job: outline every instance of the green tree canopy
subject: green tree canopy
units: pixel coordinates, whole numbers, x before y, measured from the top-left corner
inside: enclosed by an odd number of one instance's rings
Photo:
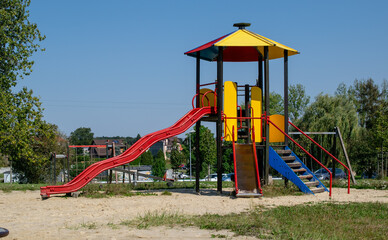
[[[283,97],[279,94],[275,92],[271,92],[269,97],[270,103],[269,102],[270,115],[279,114],[284,114],[284,102]]]
[[[204,126],[200,126],[200,141],[199,145],[200,157],[202,164],[200,171],[200,176],[203,177],[207,174],[207,170],[209,166],[215,170],[216,170],[216,142],[214,136],[214,135],[210,130],[210,129]],[[195,144],[196,139],[196,135],[193,131],[193,133],[188,133],[191,134],[190,140],[191,138],[192,156],[192,165],[194,169],[196,165],[196,160],[195,153],[196,149]],[[190,142],[186,141],[184,141],[188,143]]]
[[[289,90],[289,117],[292,122],[296,121],[299,117],[303,116],[304,112],[308,105],[310,101],[310,97],[306,95],[304,86],[300,84],[296,84],[298,85],[290,85]]]
[[[181,164],[184,163],[185,159],[185,158],[184,154],[180,151],[180,143],[179,145],[176,139],[174,139],[173,146],[171,152],[170,160],[171,162],[172,167],[174,170],[178,169]]]
[[[27,8],[30,4],[30,0],[2,0],[0,3],[0,54],[1,58],[0,65],[0,86],[3,91],[10,91],[11,87],[16,86],[18,78],[22,78],[31,73],[34,62],[30,58],[34,53],[40,49],[40,45],[35,41],[41,41],[45,38],[38,29],[36,24],[29,22],[29,12]]]
[[[12,87],[16,86],[18,81],[31,73],[34,62],[30,59],[35,51],[41,50],[40,46],[37,42],[42,41],[45,37],[41,35],[36,24],[30,22],[28,7],[31,1],[23,0],[2,0],[0,3],[0,116],[0,153],[7,156],[12,162],[13,170],[18,173],[21,179],[28,182],[38,182],[43,180],[49,166],[49,158],[50,152],[56,151],[60,135],[56,126],[46,123],[43,119],[43,110],[38,98],[34,97],[32,91],[25,88],[16,93],[12,91]]]
[[[93,140],[94,134],[91,130],[91,128],[81,127],[79,128],[77,128],[73,133],[72,131],[69,138],[70,144],[75,145],[89,145],[91,144]]]
[[[373,128],[373,125],[376,120],[377,115],[376,114],[379,110],[382,103],[381,100],[382,94],[379,89],[378,84],[377,86],[374,82],[371,78],[367,80],[355,80],[353,90],[355,99],[355,103],[357,107],[357,112],[359,113],[360,123],[362,127],[369,129]]]
[[[162,150],[159,150],[157,154],[154,159],[152,167],[152,175],[160,177],[163,177],[166,171],[166,164],[163,152]]]

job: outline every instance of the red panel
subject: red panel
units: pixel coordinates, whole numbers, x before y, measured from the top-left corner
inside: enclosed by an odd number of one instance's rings
[[[259,54],[258,50],[254,47],[228,47],[224,49],[223,54],[223,61],[228,62],[232,61],[237,62],[258,61]]]
[[[226,34],[228,35],[225,35],[217,39],[203,45],[187,52],[184,54],[188,54],[200,51],[208,48],[212,46],[217,42],[230,35],[231,34]]]

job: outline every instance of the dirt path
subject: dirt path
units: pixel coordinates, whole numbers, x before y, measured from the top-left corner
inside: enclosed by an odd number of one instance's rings
[[[260,204],[269,207],[273,206],[302,204],[308,202],[336,201],[341,202],[381,202],[388,203],[388,190],[360,190],[352,189],[349,196],[346,189],[333,189],[333,196],[330,201],[327,193],[312,195],[306,195],[270,198],[250,199],[232,198],[226,194],[221,196],[212,191],[203,191],[201,195],[197,195],[191,191],[174,191],[171,196],[164,196],[157,192],[158,196],[117,197],[100,199],[53,197],[43,202],[40,198],[39,191],[0,193],[0,226],[8,229],[11,233],[6,239],[140,239],[170,239],[174,238],[195,239],[211,239],[212,235],[217,237],[224,236],[232,237],[233,233],[225,231],[218,232],[214,231],[200,230],[196,228],[154,228],[143,230],[119,225],[122,221],[132,219],[147,212],[165,212],[187,214],[197,214],[212,213],[223,214],[244,212]],[[250,239],[245,237],[233,237],[233,239]]]

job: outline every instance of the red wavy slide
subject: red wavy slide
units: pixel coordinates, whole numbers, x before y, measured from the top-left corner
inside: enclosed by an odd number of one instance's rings
[[[192,125],[198,121],[204,116],[211,113],[216,113],[213,107],[204,107],[202,108],[195,108],[190,111],[174,124],[168,128],[146,135],[140,139],[122,154],[93,164],[88,167],[71,181],[66,184],[62,185],[41,187],[41,194],[42,198],[47,198],[54,194],[68,193],[75,192],[83,187],[94,178],[103,171],[129,163],[137,158],[150,147],[157,142],[182,133],[188,130]]]

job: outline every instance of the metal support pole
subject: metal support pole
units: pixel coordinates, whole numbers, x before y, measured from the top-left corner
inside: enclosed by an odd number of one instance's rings
[[[216,129],[217,157],[217,192],[222,193],[222,171],[223,173],[222,164],[222,120],[223,98],[223,47],[218,47],[219,52],[217,60],[217,124]]]
[[[288,59],[288,50],[284,50],[284,117],[285,121],[284,125],[285,129],[285,133],[288,134],[289,130],[289,126],[288,122],[289,116],[288,107],[289,103],[288,98]],[[285,145],[288,146],[288,138],[285,138]]]
[[[250,126],[250,119],[248,117],[250,117],[249,100],[250,102],[250,89],[249,84],[246,84],[245,87],[245,117],[247,117],[246,124],[246,127],[247,139],[246,143],[250,143],[250,134],[249,130]]]
[[[68,144],[67,147],[67,182],[70,182],[70,150]]]
[[[350,173],[352,180],[353,183],[356,184],[355,176],[354,176],[348,155],[342,138],[342,135],[339,128],[337,127],[336,126],[336,131],[338,135],[341,145],[343,151],[347,162],[348,167],[350,171]]]
[[[263,58],[261,54],[260,53],[258,60],[258,81],[257,85],[262,91],[263,89]]]
[[[268,118],[269,114],[269,65],[268,48],[266,45],[264,48],[264,64],[265,74],[264,78],[265,84],[265,109],[266,115]],[[265,138],[266,136],[265,143],[265,174],[264,178],[265,184],[269,184],[269,125],[270,124],[265,121]]]
[[[190,170],[189,168],[190,172],[190,183],[192,180],[192,158],[191,154],[192,156],[191,145],[191,132],[189,132],[189,162]]]
[[[263,56],[260,52],[258,59],[258,79],[257,86],[260,88],[261,92],[261,108],[264,109],[263,102],[264,97],[263,92],[264,94],[263,87]],[[264,157],[265,159],[265,153],[264,155],[262,149],[261,151],[257,151],[258,156],[258,163],[262,184],[264,184],[263,182],[265,177],[265,173],[264,175],[265,169],[265,162]],[[264,129],[263,127],[263,123],[266,121],[262,121],[261,124],[261,128]]]
[[[288,103],[289,105],[288,96],[288,50],[284,50],[284,122],[285,120],[284,125],[285,129],[284,130],[287,135],[289,131],[289,126],[288,121],[289,117],[288,110]],[[285,187],[288,187],[288,179],[284,177],[284,181]],[[288,146],[288,139],[289,138],[285,137],[285,146]]]
[[[200,186],[199,182],[202,163],[200,156],[199,146],[200,140],[200,131],[201,121],[196,122],[196,129],[195,127],[196,135],[195,147],[196,161],[196,191],[198,194],[200,190]],[[200,95],[199,97],[200,89],[200,52],[197,52],[196,61],[196,97],[197,95],[196,102],[196,107],[199,108],[200,106]]]
[[[53,156],[54,168],[54,173],[53,171],[54,175],[54,185],[56,185],[56,176],[57,178],[56,173],[56,153],[52,153],[54,154],[51,156]]]
[[[335,135],[331,136],[333,137],[332,148],[332,153],[335,157],[337,154],[336,149],[337,151],[336,144],[336,137]],[[336,163],[335,159],[332,159],[332,178],[335,179],[336,173]],[[322,159],[321,160],[322,162]]]

